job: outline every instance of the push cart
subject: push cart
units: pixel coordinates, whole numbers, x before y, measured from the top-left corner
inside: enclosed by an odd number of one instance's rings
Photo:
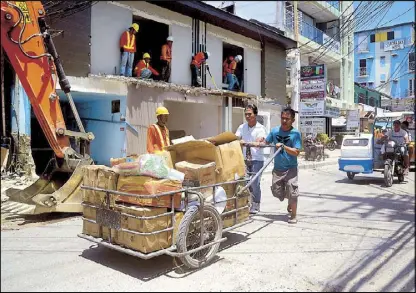
[[[107,239],[95,237],[82,233],[77,236],[105,247],[112,249],[143,259],[150,259],[157,256],[166,255],[179,258],[186,267],[193,269],[199,268],[209,263],[215,257],[221,242],[228,240],[222,234],[253,221],[249,219],[238,224],[238,212],[249,208],[248,204],[238,207],[238,201],[251,185],[270,163],[280,150],[279,148],[270,159],[266,161],[262,169],[256,174],[242,179],[209,185],[192,187],[184,185],[183,189],[151,195],[141,195],[81,185],[83,190],[91,190],[105,193],[105,204],[101,206],[83,202],[83,205],[96,210],[96,219],[94,220],[83,217],[83,221],[89,221],[104,227],[147,237],[153,235],[166,232],[175,232],[175,205],[174,196],[181,192],[184,214],[176,231],[175,239],[170,247],[148,253],[144,253],[116,244],[110,232]],[[135,216],[122,212],[110,206],[110,195],[121,196],[142,199],[152,199],[170,195],[171,211],[155,216]],[[138,232],[122,227],[121,217],[131,217],[141,221],[154,219],[169,216],[171,220],[168,228],[150,232]],[[220,201],[216,201],[215,196],[217,187],[235,183],[237,187],[233,197]],[[215,205],[234,200],[234,209],[220,214]],[[213,193],[212,202],[207,202],[200,190],[212,187]],[[223,218],[234,214],[232,226],[223,229]],[[241,183],[247,183],[242,188]]]

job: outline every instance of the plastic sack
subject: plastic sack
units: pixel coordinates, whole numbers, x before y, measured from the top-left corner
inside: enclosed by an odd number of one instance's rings
[[[167,165],[166,161],[162,156],[158,155],[148,154],[147,154],[140,156],[140,157],[138,161],[139,165],[139,170],[140,174],[137,175],[148,176],[161,179],[162,178],[168,178],[170,168]]]
[[[113,171],[122,176],[135,176],[140,175],[140,164],[138,161],[135,161],[131,162],[127,162],[121,163],[112,167]]]

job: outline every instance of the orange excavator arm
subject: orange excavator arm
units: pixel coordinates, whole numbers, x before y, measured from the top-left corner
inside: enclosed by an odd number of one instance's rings
[[[70,143],[69,136],[79,137],[88,142],[93,139],[92,133],[86,134],[70,94],[70,86],[64,72],[59,58],[45,22],[45,9],[40,1],[19,2],[15,1],[1,1],[1,43],[29,99],[36,117],[51,147],[58,158],[64,158],[69,149],[73,155]],[[79,133],[67,130],[56,90],[56,79],[59,79],[60,86],[67,96],[81,132]]]

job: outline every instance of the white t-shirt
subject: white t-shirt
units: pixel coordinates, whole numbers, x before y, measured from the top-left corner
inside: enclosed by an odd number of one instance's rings
[[[248,126],[248,123],[241,124],[237,130],[235,134],[236,136],[240,137],[243,141],[248,142],[255,142],[260,138],[265,138],[267,137],[267,133],[266,129],[263,125],[258,122],[257,122],[255,126],[251,128],[251,127]],[[264,153],[262,148],[251,148],[252,160],[263,161],[264,161]],[[246,156],[246,147],[243,147],[243,149],[244,159]]]
[[[405,143],[405,137],[408,137],[408,135],[406,131],[402,129],[401,128],[399,132],[395,132],[394,129],[390,129],[389,131],[388,129],[387,135],[389,138],[390,139],[396,142],[397,144],[401,145]]]

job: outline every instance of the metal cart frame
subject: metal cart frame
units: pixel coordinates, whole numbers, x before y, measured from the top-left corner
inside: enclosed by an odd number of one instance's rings
[[[102,238],[94,237],[81,233],[77,236],[82,238],[108,248],[146,260],[165,254],[174,257],[179,257],[185,265],[191,268],[198,268],[208,263],[217,252],[220,244],[228,239],[221,234],[242,226],[253,221],[250,217],[245,222],[238,223],[238,211],[249,208],[249,204],[242,207],[238,207],[238,200],[243,192],[248,189],[261,174],[279,152],[280,148],[265,163],[262,169],[255,175],[250,178],[246,178],[220,183],[210,185],[191,187],[185,187],[178,190],[151,195],[141,195],[81,185],[81,189],[102,192],[106,193],[105,200],[105,205],[94,205],[83,201],[82,205],[96,209],[96,220],[89,219],[84,217],[81,218],[86,221],[120,231],[127,232],[138,235],[147,236],[175,230],[175,205],[174,196],[179,193],[183,193],[181,201],[184,207],[184,216],[181,223],[189,211],[189,199],[190,195],[196,195],[198,200],[198,207],[200,226],[200,246],[194,249],[189,250],[182,248],[178,249],[177,244],[172,242],[170,247],[149,253],[143,253],[132,249],[126,248],[114,243],[112,237],[110,229],[108,241]],[[110,204],[110,194],[132,197],[140,199],[151,199],[158,198],[162,196],[170,196],[171,204],[171,211],[166,213],[154,216],[136,216],[113,210]],[[216,233],[222,237],[205,244],[204,234],[206,228],[204,224],[204,215],[207,205],[212,205],[206,202],[202,194],[199,190],[206,188],[213,188],[213,200],[212,204],[225,202],[234,201],[235,205],[234,209],[220,214],[214,209],[220,220]],[[148,220],[166,216],[171,216],[171,224],[168,228],[151,232],[140,232],[127,229],[121,227],[121,216],[131,217],[140,220]],[[233,197],[227,199],[222,201],[215,201],[215,191],[218,186],[240,183],[243,182],[249,182],[244,187],[236,191]],[[197,264],[189,264],[182,258],[199,251],[212,247],[212,246],[217,245],[212,254],[210,259],[199,260]],[[223,218],[234,213],[234,225],[223,229]],[[192,205],[192,209],[197,208]],[[176,237],[177,242],[179,237]]]

